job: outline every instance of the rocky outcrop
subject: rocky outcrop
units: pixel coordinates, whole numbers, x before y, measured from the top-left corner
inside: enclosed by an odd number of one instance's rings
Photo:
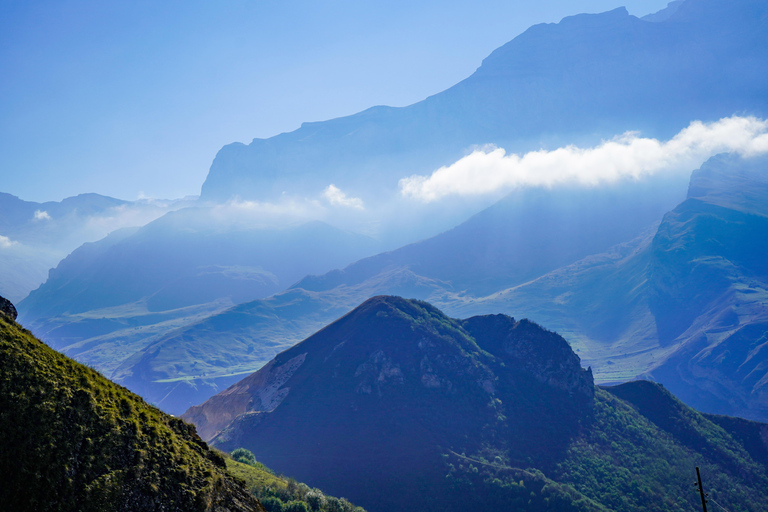
[[[10,318],[15,321],[17,317],[17,311],[14,305],[7,299],[1,296],[0,297],[0,312],[6,315]]]
[[[288,394],[291,388],[283,386],[302,364],[306,356],[306,352],[292,358],[283,364],[279,364],[274,360],[270,362],[259,370],[198,406],[191,407],[181,418],[196,425],[199,435],[205,440],[209,440],[220,430],[225,427],[239,416],[247,412],[269,412],[276,408]]]

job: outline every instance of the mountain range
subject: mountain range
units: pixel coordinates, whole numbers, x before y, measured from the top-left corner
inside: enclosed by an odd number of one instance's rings
[[[452,315],[474,315],[498,312],[530,318],[564,335],[585,361],[592,365],[598,383],[622,382],[639,377],[658,379],[688,403],[708,412],[768,420],[762,403],[760,350],[766,308],[763,245],[768,238],[763,205],[768,204],[768,159],[717,156],[692,174],[686,199],[653,222],[653,208],[644,219],[615,215],[614,239],[611,230],[596,229],[591,239],[584,228],[566,236],[578,218],[597,227],[610,226],[598,214],[612,211],[606,206],[608,198],[641,212],[637,206],[605,191],[582,192],[581,201],[567,202],[568,193],[531,193],[532,201],[520,201],[521,193],[511,196],[450,231],[424,241],[359,261],[344,269],[305,278],[284,292],[223,311],[156,340],[144,353],[144,361],[153,366],[172,359],[191,362],[202,353],[217,350],[235,356],[242,340],[252,340],[256,345],[274,353],[297,342],[376,294],[398,294],[430,301]],[[731,370],[714,371],[722,359],[713,358],[709,350],[720,344],[719,354],[731,344],[747,345]],[[687,361],[693,348],[707,362],[706,368]],[[151,397],[159,393],[145,384],[133,382]]]
[[[115,229],[148,222],[171,210],[178,209],[193,203],[193,199],[166,201],[145,200],[141,201],[126,201],[91,193],[67,198],[59,202],[50,201],[42,203],[26,201],[10,194],[0,193],[0,293],[17,303],[46,280],[49,270],[76,248],[84,243],[97,241]]]
[[[710,360],[708,351],[725,333],[757,342],[762,337],[762,266],[743,257],[760,254],[762,230],[760,160],[753,164],[734,156],[711,159],[691,181],[675,172],[587,187],[522,188],[442,234],[342,266],[376,250],[376,243],[314,223],[303,230],[319,235],[307,246],[265,237],[270,228],[243,228],[243,224],[208,226],[216,205],[175,212],[139,230],[120,232],[75,252],[54,270],[49,281],[19,304],[20,317],[40,338],[94,366],[173,414],[207,398],[370,297],[381,293],[427,299],[453,316],[501,312],[533,319],[563,334],[593,368],[598,382],[620,382],[640,376],[658,379],[703,410],[766,419],[760,396],[760,365],[747,372],[741,362],[760,360],[750,349],[735,360],[736,370],[713,372],[723,358]],[[533,28],[492,53],[473,76],[448,90],[404,109],[375,108],[351,117],[310,124],[290,134],[221,149],[202,191],[206,200],[230,200],[234,195],[267,201],[286,194],[315,194],[332,182],[365,199],[347,217],[365,216],[365,209],[394,190],[396,179],[455,161],[475,144],[498,144],[511,151],[590,141],[631,129],[659,137],[674,134],[693,119],[711,120],[734,113],[764,115],[765,4],[757,1],[688,0],[648,19],[637,19],[620,9],[597,15],[581,15]],[[729,228],[696,235],[707,226],[687,218],[711,219],[720,215]],[[718,164],[724,170],[698,193],[705,170]],[[708,236],[713,245],[678,244],[678,237]],[[258,258],[251,258],[250,236],[270,247]],[[685,351],[693,348],[704,367],[686,367]],[[332,257],[313,267],[326,236]],[[740,182],[739,169],[752,164],[757,169]],[[746,244],[741,256],[725,250],[731,244]],[[354,188],[353,181],[377,191],[372,197]]]
[[[0,502],[16,510],[237,510],[354,512],[354,505],[272,472],[258,462],[372,510],[688,511],[699,506],[692,484],[694,468],[701,469],[710,501],[728,510],[764,511],[768,502],[768,409],[768,162],[764,119],[768,117],[768,4],[761,0],[684,0],[639,20],[622,8],[533,27],[488,56],[474,74],[449,89],[408,107],[375,107],[351,116],[303,125],[293,132],[220,149],[198,199],[125,201],[92,194],[38,204],[0,193],[0,292],[18,302],[18,323],[14,306],[0,296]],[[581,154],[627,142],[641,132],[646,149],[673,144],[727,116],[764,127],[751,144],[720,154],[682,170],[642,171],[612,180],[578,178],[537,186],[503,187],[475,197],[457,187],[448,200],[408,197],[402,184],[448,170],[469,154]],[[712,155],[723,145],[708,139],[689,153]]]
[[[516,311],[563,333],[595,368],[602,381],[623,381],[640,376],[656,379],[689,404],[706,411],[766,420],[768,415],[761,382],[765,374],[762,350],[766,333],[768,270],[764,256],[768,237],[768,157],[742,159],[731,156],[714,157],[692,175],[687,199],[664,216],[657,229],[604,253],[593,255],[517,287],[506,288],[486,297],[470,299],[450,310],[459,315],[491,310]]]
[[[309,250],[274,239],[265,242],[262,260],[246,247],[249,230],[233,232],[229,245],[211,234],[188,235],[202,247],[216,247],[208,262],[224,264],[235,255],[261,263],[266,270],[282,264],[294,271],[292,290],[252,304],[251,299],[281,290],[277,282],[268,282],[271,288],[248,279],[223,281],[220,285],[200,281],[200,267],[188,264],[189,272],[178,258],[206,252],[187,248],[184,239],[159,228],[167,217],[184,215],[186,210],[166,215],[123,242],[112,235],[116,242],[98,254],[77,250],[53,271],[49,280],[20,304],[23,322],[54,346],[102,369],[115,379],[170,412],[179,413],[262,364],[277,353],[376,293],[396,293],[424,298],[439,292],[479,296],[522,283],[639,234],[684,196],[683,181],[676,177],[619,183],[610,187],[590,189],[523,190],[512,194],[453,229],[431,239],[355,262],[346,269],[299,280],[301,273],[322,266],[317,248]],[[330,227],[314,224],[290,235],[308,245],[338,252],[336,261],[355,254],[354,240],[363,251],[374,246],[364,239],[334,239]],[[181,298],[169,306],[153,307],[171,292]],[[304,303],[328,302],[340,294],[343,304],[303,307]],[[211,295],[192,303],[195,288]],[[132,247],[151,248],[155,253],[140,254]],[[295,294],[298,289],[313,296],[307,300]],[[149,230],[160,234],[152,240],[142,233]],[[137,285],[146,289],[127,297]],[[280,313],[270,310],[276,299]],[[122,345],[116,357],[115,339]],[[224,308],[239,301],[243,306]],[[210,282],[212,270],[203,275]],[[323,316],[313,318],[315,309]],[[283,287],[291,281],[282,278]]]
[[[768,101],[764,85],[768,79],[768,31],[766,27],[767,4],[760,0],[687,0],[659,17],[637,18],[622,8],[599,14],[585,14],[564,18],[560,23],[536,25],[491,53],[474,74],[452,87],[415,104],[400,108],[377,106],[348,117],[304,124],[297,130],[246,144],[232,143],[218,152],[200,193],[204,200],[226,200],[234,195],[268,201],[283,194],[317,195],[331,183],[370,204],[396,193],[399,179],[416,174],[425,175],[464,156],[469,148],[491,144],[515,153],[573,144],[595,143],[632,130],[650,137],[669,138],[694,120],[712,121],[735,114],[768,116]]]

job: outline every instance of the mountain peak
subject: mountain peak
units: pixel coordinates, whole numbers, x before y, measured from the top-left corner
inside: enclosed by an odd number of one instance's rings
[[[590,370],[584,370],[564,339],[532,322],[503,315],[484,315],[463,320],[451,319],[428,303],[391,296],[376,296],[271,361],[265,367],[183,416],[197,424],[199,432],[222,450],[244,447],[273,469],[355,500],[370,510],[496,510],[500,508],[527,510],[603,510],[602,506],[582,508],[567,506],[572,502],[586,503],[577,492],[585,492],[611,510],[643,508],[593,492],[581,478],[595,479],[591,468],[597,454],[614,467],[628,467],[664,443],[664,449],[684,471],[692,467],[690,459],[680,460],[678,454],[709,450],[713,441],[705,435],[701,417],[666,393],[659,407],[644,408],[660,395],[658,387],[640,384],[626,403],[593,385]],[[652,489],[667,489],[672,474],[676,493],[689,483],[678,468],[660,474],[641,465],[636,474]],[[552,484],[564,492],[564,502],[552,497],[548,507],[535,504],[545,480],[533,486],[532,469],[549,478],[575,484],[572,488]],[[681,429],[662,421],[657,412],[670,411],[685,424]],[[741,437],[754,444],[759,429],[749,427]],[[730,440],[718,438],[718,442],[748,456]],[[629,487],[621,487],[622,500],[634,493]],[[667,504],[662,497],[650,501]],[[615,395],[628,387],[611,390]],[[673,435],[658,437],[663,430]]]
[[[656,22],[660,22],[665,21],[671,18],[677,11],[684,0],[673,0],[664,8],[656,12],[647,15],[640,18],[645,21]]]
[[[461,320],[451,319],[429,303],[392,296],[376,296],[366,301],[349,313],[302,342],[279,354],[263,368],[199,406],[192,408],[183,416],[196,423],[202,436],[208,440],[237,417],[250,412],[282,415],[281,410],[290,410],[312,397],[312,402],[332,400],[346,404],[356,410],[391,402],[406,403],[423,400],[454,400],[458,395],[479,403],[492,401],[500,386],[521,386],[526,389],[542,389],[578,402],[591,400],[594,394],[591,371],[582,369],[578,357],[563,338],[527,320],[518,321],[506,315],[491,315]]]

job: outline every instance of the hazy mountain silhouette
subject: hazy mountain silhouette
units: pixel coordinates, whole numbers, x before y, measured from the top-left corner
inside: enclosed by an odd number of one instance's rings
[[[692,175],[687,199],[665,216],[658,229],[603,254],[594,255],[518,287],[502,290],[492,296],[470,300],[457,307],[456,313],[471,314],[494,308],[500,311],[517,311],[567,334],[602,380],[622,381],[647,373],[666,385],[685,402],[707,411],[768,420],[768,404],[764,397],[765,356],[762,349],[768,329],[768,202],[768,157],[745,159],[723,155],[712,158]]]
[[[96,194],[82,194],[56,202],[51,201],[42,203],[25,201],[7,193],[0,193],[0,293],[18,302],[45,281],[49,270],[72,251],[84,243],[98,240],[118,227],[143,224],[158,217],[167,211],[187,205],[193,200],[161,201],[125,201]]]
[[[560,238],[561,230],[529,230],[519,240],[507,233],[515,228],[514,216],[495,216],[494,212],[509,212],[504,201],[446,233],[429,240],[354,263],[347,268],[305,278],[289,290],[266,299],[245,303],[192,325],[155,343],[154,350],[171,351],[177,346],[229,345],[228,339],[249,339],[267,350],[276,351],[298,341],[354,307],[356,303],[378,294],[400,294],[429,300],[451,314],[463,316],[499,312],[529,317],[562,333],[592,367],[599,382],[624,381],[649,374],[665,383],[685,401],[703,410],[767,419],[763,397],[760,348],[768,301],[765,264],[767,184],[767,159],[717,156],[691,176],[688,198],[664,216],[660,224],[632,232],[635,238],[548,271],[542,265],[568,252],[567,237]],[[517,255],[539,264],[540,273],[514,274]],[[715,345],[728,352],[728,357],[715,357]],[[574,248],[583,240],[574,235]],[[718,363],[731,361],[720,370]]]
[[[287,287],[309,272],[328,270],[375,251],[376,243],[370,238],[341,231],[319,222],[280,228],[245,227],[211,221],[207,209],[192,208],[170,213],[144,227],[118,230],[99,242],[83,245],[52,270],[48,280],[19,304],[20,320],[50,345],[97,368],[119,382],[140,372],[129,369],[115,373],[118,367],[127,365],[158,337],[235,304],[271,295]],[[150,379],[146,385],[156,380],[175,379],[172,385],[182,395],[191,388],[205,398],[220,389],[211,381],[224,376],[227,384],[237,379],[231,375],[252,371],[275,354],[244,349],[232,359],[225,357],[226,349],[210,349],[220,355],[211,359],[211,352],[202,354],[193,347],[186,362],[177,352],[172,361],[158,360],[142,370],[142,378]],[[167,389],[161,394],[145,393],[148,399],[158,402],[169,393]],[[184,396],[178,412],[199,401]]]
[[[560,330],[595,368],[600,380],[624,380],[649,371],[666,359],[698,302],[691,300],[685,315],[665,304],[679,299],[659,292],[651,309],[648,271],[653,263],[658,285],[665,269],[651,261],[664,255],[649,248],[655,231],[643,231],[683,200],[685,184],[673,176],[657,176],[647,181],[625,182],[589,189],[567,188],[519,190],[455,228],[435,237],[322,274],[308,263],[323,254],[305,246],[257,238],[271,247],[262,254],[275,268],[241,253],[255,252],[240,234],[209,231],[192,236],[179,224],[171,237],[149,226],[130,236],[123,232],[81,250],[52,274],[49,282],[19,305],[22,317],[43,338],[109,373],[175,413],[212,392],[376,294],[399,294],[429,300],[452,314],[499,311],[530,316]],[[296,132],[221,149],[202,191],[208,199],[225,199],[233,195],[271,197],[285,190],[319,192],[332,181],[356,195],[353,185],[379,192],[394,187],[397,178],[454,161],[472,144],[492,142],[512,149],[585,140],[641,128],[645,135],[670,136],[695,118],[716,119],[731,114],[765,113],[765,4],[757,1],[686,0],[648,20],[640,20],[619,9],[603,14],[574,16],[556,24],[538,25],[492,53],[474,75],[449,90],[402,109],[379,107],[345,118],[306,125]],[[328,258],[325,268],[339,267],[358,256],[338,252],[339,259]],[[276,292],[301,279],[292,289],[253,302],[244,302]],[[322,229],[311,229],[316,248],[322,245]],[[209,380],[199,386],[184,379],[195,375]],[[283,275],[273,269],[290,267],[297,271]]]
[[[156,338],[134,357],[125,360],[113,377],[172,412],[181,412],[191,403],[198,403],[214,393],[215,388],[179,386],[175,381],[157,383],[171,377],[166,371],[158,372],[159,367],[183,366],[194,360],[203,369],[207,354],[217,353],[217,367],[211,374],[226,375],[241,372],[243,360],[267,361],[276,353],[349,310],[361,301],[380,293],[397,294],[448,301],[447,296],[480,296],[522,283],[590,254],[603,251],[623,240],[634,237],[680,200],[684,193],[679,178],[624,182],[610,187],[585,189],[523,190],[514,193],[455,228],[430,239],[361,260],[343,269],[302,279],[289,290],[267,299],[246,303]]]
[[[395,192],[399,179],[414,174],[427,174],[462,157],[474,145],[495,144],[512,151],[536,150],[543,146],[552,148],[575,142],[595,142],[629,130],[639,130],[646,136],[669,138],[693,120],[716,120],[736,113],[768,116],[768,100],[764,85],[768,80],[768,6],[761,0],[688,0],[653,20],[637,19],[622,8],[600,14],[583,14],[563,19],[560,23],[536,25],[490,54],[474,74],[449,89],[410,106],[399,108],[377,106],[348,117],[305,124],[298,130],[245,144],[233,143],[219,150],[202,189],[203,199],[225,200],[234,195],[264,199],[277,198],[284,192],[318,195],[330,182],[367,201],[381,198],[383,191]]]

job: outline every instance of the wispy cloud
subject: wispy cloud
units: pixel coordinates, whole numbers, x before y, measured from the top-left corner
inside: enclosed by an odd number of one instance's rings
[[[222,224],[241,224],[245,227],[263,227],[288,225],[322,218],[326,216],[326,208],[322,206],[319,200],[283,196],[278,202],[254,201],[244,200],[237,198],[233,199],[223,204],[213,205],[210,210],[211,221]]]
[[[364,202],[359,198],[353,197],[349,197],[332,183],[323,191],[323,195],[331,205],[347,207],[363,210],[364,208]]]
[[[692,170],[717,153],[733,152],[748,156],[768,152],[768,121],[751,117],[734,116],[710,123],[695,121],[668,141],[640,137],[637,132],[629,132],[590,148],[582,148],[571,145],[551,151],[541,150],[519,155],[506,153],[504,149],[491,146],[478,150],[448,166],[442,167],[428,176],[415,175],[399,181],[401,194],[426,202],[435,201],[449,195],[479,195],[526,186],[552,186],[564,183],[571,183],[593,186],[626,178],[638,179],[655,173],[673,170]]]
[[[17,244],[18,242],[14,241],[9,238],[5,236],[0,235],[0,248],[8,248]]]
[[[36,210],[33,216],[34,220],[38,221],[45,220],[50,220],[51,218],[47,211],[40,210]]]

